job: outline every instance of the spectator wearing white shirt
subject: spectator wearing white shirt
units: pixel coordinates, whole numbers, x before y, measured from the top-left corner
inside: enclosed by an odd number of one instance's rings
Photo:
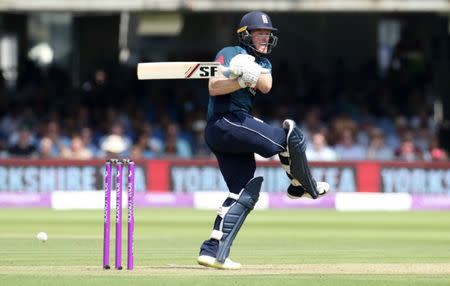
[[[120,157],[127,156],[131,150],[132,140],[126,135],[124,130],[122,126],[119,122],[115,122],[111,127],[110,133],[100,138],[99,143],[101,151],[99,153],[99,157],[106,157],[110,158],[110,156],[115,155]]]
[[[336,152],[331,148],[327,145],[326,139],[324,135],[320,132],[316,132],[312,134],[312,142],[310,146],[306,149],[306,155],[309,161],[336,161],[338,158]]]

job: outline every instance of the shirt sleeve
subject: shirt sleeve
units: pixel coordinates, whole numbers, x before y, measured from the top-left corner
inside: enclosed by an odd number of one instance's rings
[[[226,47],[218,52],[215,58],[215,62],[219,62],[224,66],[228,67],[231,60],[235,55],[240,54],[240,52],[236,49],[232,47]]]
[[[270,70],[268,71],[272,72],[272,66],[270,61],[266,58],[262,58],[259,64],[264,68]]]

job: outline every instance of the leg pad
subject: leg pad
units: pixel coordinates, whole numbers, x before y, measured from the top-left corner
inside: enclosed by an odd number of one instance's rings
[[[220,229],[223,235],[219,242],[219,249],[217,253],[216,260],[220,263],[224,263],[229,254],[231,246],[236,236],[244,222],[249,212],[252,211],[258,200],[261,187],[263,181],[263,177],[255,177],[248,182],[241,192],[238,199],[230,206],[225,214],[223,214],[223,218]]]

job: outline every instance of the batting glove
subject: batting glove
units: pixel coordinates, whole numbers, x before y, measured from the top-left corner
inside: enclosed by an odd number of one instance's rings
[[[247,54],[239,54],[232,58],[229,65],[229,69],[232,75],[229,77],[234,78],[235,78],[242,75],[244,72],[247,66],[253,64],[255,60],[256,59],[252,56]]]
[[[238,78],[238,82],[241,88],[244,88],[249,87],[253,88],[255,87],[260,75],[262,71],[262,68],[257,63],[253,63],[250,65],[246,65],[241,76],[239,77]]]

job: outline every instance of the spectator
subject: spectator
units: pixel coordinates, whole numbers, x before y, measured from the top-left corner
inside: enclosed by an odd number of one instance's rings
[[[96,158],[99,152],[99,149],[95,143],[94,142],[93,133],[91,128],[89,127],[83,127],[80,132],[80,137],[83,143],[83,144],[90,152]]]
[[[419,149],[415,146],[413,141],[409,138],[405,138],[402,142],[400,146],[396,151],[395,154],[396,154],[396,158],[400,160],[409,161],[421,160],[422,159],[422,155]]]
[[[349,132],[351,135],[352,144],[354,144],[355,140],[355,135],[357,131],[357,125],[355,121],[351,119],[348,115],[344,113],[341,113],[334,117],[331,123],[331,134],[330,134],[333,140],[333,142],[338,142],[342,140],[342,138],[343,134]]]
[[[335,161],[339,158],[338,157],[336,153],[333,149],[328,146],[324,135],[320,132],[316,132],[312,134],[312,145],[307,148],[306,151],[306,155],[309,161]]]
[[[367,117],[360,121],[359,128],[359,129],[356,133],[356,142],[362,146],[366,148],[369,146],[371,138],[370,139],[372,132],[375,128],[375,123],[373,119],[369,117]]]
[[[193,133],[194,131],[193,145],[192,150],[195,156],[201,156],[203,157],[212,155],[211,151],[207,145],[204,136],[204,128],[206,124],[207,123],[203,120],[196,120],[193,124]]]
[[[141,133],[138,137],[135,144],[132,147],[132,153],[135,157],[139,157],[147,159],[153,158],[155,156],[151,150],[148,143],[149,143],[148,137],[146,133]]]
[[[101,150],[107,154],[101,154],[107,157],[113,156],[114,154],[121,157],[127,155],[130,151],[132,144],[130,138],[124,135],[124,131],[122,127],[119,123],[114,123],[111,128],[110,134],[107,135],[100,139]]]
[[[393,150],[397,149],[400,145],[401,143],[401,139],[400,139],[407,130],[408,128],[408,124],[406,118],[403,116],[398,116],[395,120],[395,130],[386,134],[386,136],[385,141],[387,146]]]
[[[39,155],[38,155],[40,159],[51,159],[56,157],[52,150],[53,150],[53,141],[48,137],[44,137],[40,140],[39,147]]]
[[[0,118],[0,133],[5,134],[11,134],[16,130],[18,129],[21,122],[21,116],[20,111],[17,107],[13,106],[10,110],[7,110],[7,113],[3,115],[4,116]]]
[[[60,130],[60,126],[58,122],[54,120],[50,120],[46,125],[46,128],[44,136],[45,137],[49,138],[52,142],[52,147],[51,152],[53,157],[57,157],[60,156],[62,151],[65,146],[69,146],[70,144],[70,139],[66,137],[61,135]]]
[[[313,140],[312,138],[314,133],[317,132],[323,128],[323,124],[320,120],[320,114],[319,110],[316,106],[315,108],[311,109],[306,113],[304,121],[302,125],[301,126],[302,131],[304,134],[307,140],[308,144],[310,144]]]
[[[374,128],[371,133],[369,146],[367,152],[367,159],[372,160],[390,160],[394,159],[394,155],[392,150],[388,148],[385,144],[383,131],[378,128]]]
[[[343,130],[340,139],[339,143],[336,145],[335,149],[339,159],[342,160],[364,160],[366,157],[366,150],[361,146],[355,143],[353,130],[348,128]]]
[[[9,148],[8,151],[9,155],[15,157],[29,157],[27,158],[35,157],[37,154],[37,150],[35,145],[33,144],[30,131],[28,128],[23,127],[19,132],[18,138],[18,142]]]
[[[430,147],[429,145],[431,137],[431,135],[427,126],[420,126],[412,133],[414,133],[413,138],[414,145],[418,148],[423,152],[424,152],[428,151]]]
[[[125,152],[129,147],[129,145],[125,138],[119,135],[113,134],[106,136],[101,145],[101,149],[104,153],[103,152],[103,157],[110,158],[120,158],[126,156]]]
[[[152,154],[152,156],[156,156],[156,157],[160,156],[163,152],[164,145],[163,140],[156,136],[155,135],[153,131],[153,126],[149,123],[147,122],[143,124],[142,129],[142,134],[140,135],[144,136],[145,135],[147,141],[146,145],[149,150]]]
[[[448,155],[446,151],[439,146],[439,141],[437,136],[430,137],[429,150],[426,151],[424,155],[424,159],[428,161],[444,161],[448,160]]]
[[[70,147],[71,148],[64,147],[62,151],[62,158],[69,159],[77,159],[82,160],[89,159],[93,158],[93,155],[89,149],[85,146],[83,141],[80,135],[75,135],[72,137],[72,141]]]
[[[133,160],[144,159],[142,147],[139,145],[133,145],[131,149],[130,158]]]
[[[164,150],[164,155],[171,156],[176,156],[182,158],[190,158],[192,155],[192,151],[190,146],[188,142],[184,139],[179,136],[179,129],[178,125],[172,122],[173,123],[169,123],[166,129],[166,134]]]

